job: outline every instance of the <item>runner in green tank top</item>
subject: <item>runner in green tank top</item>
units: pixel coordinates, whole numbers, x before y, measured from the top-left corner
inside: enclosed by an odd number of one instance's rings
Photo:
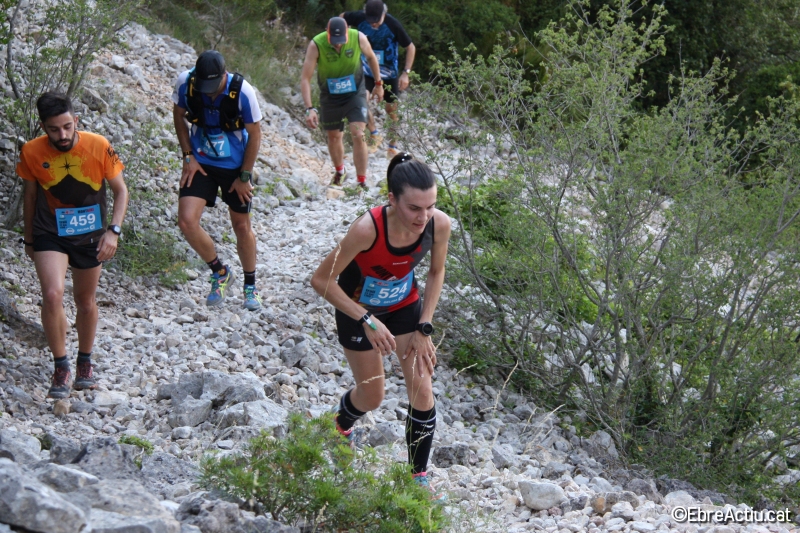
[[[345,178],[343,133],[345,118],[348,122],[353,144],[353,155],[359,186],[366,188],[366,173],[368,161],[368,154],[364,133],[368,112],[366,92],[360,58],[362,53],[376,73],[380,71],[378,61],[365,35],[354,29],[348,29],[346,22],[341,17],[334,17],[329,20],[327,31],[314,37],[308,46],[301,76],[301,91],[306,107],[306,123],[312,130],[321,124],[327,135],[327,144],[335,172],[331,185],[336,186],[341,185]],[[311,81],[316,67],[318,71],[317,75],[320,91],[321,112],[312,106],[311,93]],[[374,96],[378,102],[383,98],[382,81],[377,79]]]

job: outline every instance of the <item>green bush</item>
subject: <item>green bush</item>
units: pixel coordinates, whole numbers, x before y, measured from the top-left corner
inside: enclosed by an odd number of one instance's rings
[[[671,81],[671,96],[664,108],[645,110],[647,80],[642,78],[642,65],[665,52],[661,5],[651,5],[654,17],[640,24],[626,1],[617,1],[588,18],[588,2],[573,2],[567,16],[523,44],[538,49],[543,61],[533,73],[518,59],[513,45],[485,57],[470,50],[435,64],[436,84],[420,84],[401,106],[403,137],[411,151],[423,157],[441,173],[440,204],[455,219],[447,281],[452,288],[443,304],[461,361],[482,361],[499,376],[514,372],[514,384],[532,392],[547,409],[561,405],[586,414],[589,425],[611,432],[621,450],[665,467],[658,454],[679,442],[687,451],[669,465],[669,473],[742,497],[770,490],[788,499],[789,490],[768,482],[774,473],[799,463],[800,414],[795,407],[800,390],[796,339],[800,330],[800,300],[796,297],[800,263],[800,181],[795,170],[800,162],[799,102],[791,97],[767,100],[770,112],[740,131],[728,119],[737,102],[724,97],[731,75],[718,61],[703,76],[686,70]]]
[[[430,492],[413,482],[410,469],[407,465],[381,463],[369,448],[363,456],[355,456],[347,442],[335,429],[330,416],[309,420],[296,412],[290,416],[287,437],[278,440],[264,432],[251,440],[245,453],[223,457],[206,456],[201,463],[201,486],[213,488],[245,501],[256,510],[269,515],[274,519],[293,524],[304,524],[316,531],[421,532],[439,531],[443,525],[443,512],[440,506],[432,502]]]

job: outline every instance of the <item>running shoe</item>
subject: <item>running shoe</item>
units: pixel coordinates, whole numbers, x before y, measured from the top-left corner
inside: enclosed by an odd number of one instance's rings
[[[367,142],[368,150],[369,153],[375,153],[383,141],[384,137],[379,133],[373,134],[371,132],[369,138]]]
[[[77,376],[73,384],[75,390],[94,389],[98,386],[93,375],[93,366],[90,361],[77,363]]]
[[[60,366],[55,368],[50,389],[47,396],[51,398],[61,399],[69,397],[71,388],[72,374],[70,368],[67,366]]]
[[[226,264],[225,268],[226,272],[225,276],[220,276],[218,272],[213,273],[210,278],[211,284],[211,291],[207,297],[206,304],[209,307],[220,305],[223,301],[225,299],[227,286],[230,284],[233,279],[233,272]]]
[[[255,285],[244,285],[244,308],[251,311],[258,311],[261,307],[261,299]]]
[[[425,488],[430,492],[431,496],[431,500],[435,503],[441,505],[445,504],[447,500],[447,496],[444,494],[431,487],[426,471],[421,473],[413,475],[413,481],[419,486]]]
[[[387,150],[387,154],[388,158],[391,158],[395,156],[399,153],[399,150],[397,146],[390,144]]]
[[[347,173],[344,169],[341,173],[337,171],[334,174],[330,184],[334,186],[341,186],[342,182],[346,179]]]

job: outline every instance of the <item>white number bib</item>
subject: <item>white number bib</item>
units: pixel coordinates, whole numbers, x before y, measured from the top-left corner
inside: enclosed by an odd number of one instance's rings
[[[350,75],[340,78],[328,78],[327,81],[328,89],[331,94],[344,94],[354,92],[356,91],[355,75]]]
[[[374,52],[378,60],[379,65],[384,65],[384,51],[382,50],[374,50]]]
[[[55,210],[56,214],[56,219],[59,236],[70,236],[79,235],[96,231],[101,228],[101,212],[99,203],[91,206],[78,208],[59,208]]]
[[[378,307],[387,307],[398,303],[407,297],[413,287],[413,271],[401,279],[388,281],[368,276],[365,279],[359,302]]]

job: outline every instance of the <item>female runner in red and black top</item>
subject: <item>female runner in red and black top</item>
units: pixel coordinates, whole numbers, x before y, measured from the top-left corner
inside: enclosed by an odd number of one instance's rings
[[[417,482],[427,486],[426,470],[432,443],[436,417],[432,387],[432,375],[436,361],[436,351],[430,335],[433,329],[430,323],[442,290],[451,224],[448,216],[436,208],[437,190],[435,178],[428,166],[404,152],[392,158],[387,172],[389,206],[375,207],[355,221],[341,243],[321,263],[311,280],[313,288],[336,308],[336,318],[339,340],[353,372],[356,386],[343,396],[336,416],[337,430],[349,436],[357,419],[380,406],[384,397],[384,371],[382,356],[397,352],[405,379],[410,406],[406,426],[409,459]],[[431,256],[422,303],[417,289],[414,268],[430,250]]]

